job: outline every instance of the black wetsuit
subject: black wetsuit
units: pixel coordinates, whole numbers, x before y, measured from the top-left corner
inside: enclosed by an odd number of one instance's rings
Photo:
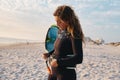
[[[49,79],[47,80],[76,80],[76,73],[74,68],[76,67],[76,64],[78,64],[82,63],[83,57],[82,42],[82,40],[80,39],[78,39],[71,37],[71,35],[64,30],[65,31],[59,31],[58,36],[58,37],[55,42],[54,46],[54,50],[50,52],[51,55],[55,55],[55,57],[57,60],[58,66],[57,68],[53,67],[52,66],[52,70],[53,74],[51,75],[49,75]]]

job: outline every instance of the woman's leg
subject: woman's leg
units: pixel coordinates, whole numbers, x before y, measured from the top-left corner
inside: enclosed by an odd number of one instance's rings
[[[59,71],[60,72],[57,77],[57,80],[76,80],[76,73],[74,69],[66,69]]]
[[[49,73],[48,80],[57,80],[56,76],[50,75]]]

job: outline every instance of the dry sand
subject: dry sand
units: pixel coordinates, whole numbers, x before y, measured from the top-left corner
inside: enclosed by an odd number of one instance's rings
[[[0,80],[47,80],[47,76],[48,76],[46,68],[45,62],[41,57],[42,53],[46,52],[45,48],[44,47],[44,43],[34,43],[30,44],[22,44],[12,45],[0,47]],[[77,65],[76,72],[77,70],[77,80],[120,80],[120,46],[114,47],[116,46],[104,45],[89,45],[86,44],[85,48],[84,46],[84,59],[82,64]]]

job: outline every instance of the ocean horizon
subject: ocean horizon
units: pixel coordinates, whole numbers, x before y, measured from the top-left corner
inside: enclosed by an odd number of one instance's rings
[[[11,44],[24,43],[30,43],[39,42],[43,42],[45,41],[35,40],[23,39],[12,38],[4,37],[0,37],[0,44]]]

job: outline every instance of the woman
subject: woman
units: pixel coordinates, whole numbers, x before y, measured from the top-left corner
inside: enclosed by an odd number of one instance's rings
[[[49,76],[48,80],[76,80],[76,74],[75,70],[76,64],[78,64],[82,63],[83,57],[83,53],[82,44],[84,37],[81,27],[81,26],[77,17],[74,12],[74,11],[71,7],[66,5],[61,5],[63,6],[59,6],[54,13],[54,15],[57,25],[59,28],[58,36],[54,44],[54,50],[48,53],[44,53],[43,57],[46,59],[49,57],[52,57],[52,59],[50,59],[50,63],[52,70],[51,68],[52,73]]]

